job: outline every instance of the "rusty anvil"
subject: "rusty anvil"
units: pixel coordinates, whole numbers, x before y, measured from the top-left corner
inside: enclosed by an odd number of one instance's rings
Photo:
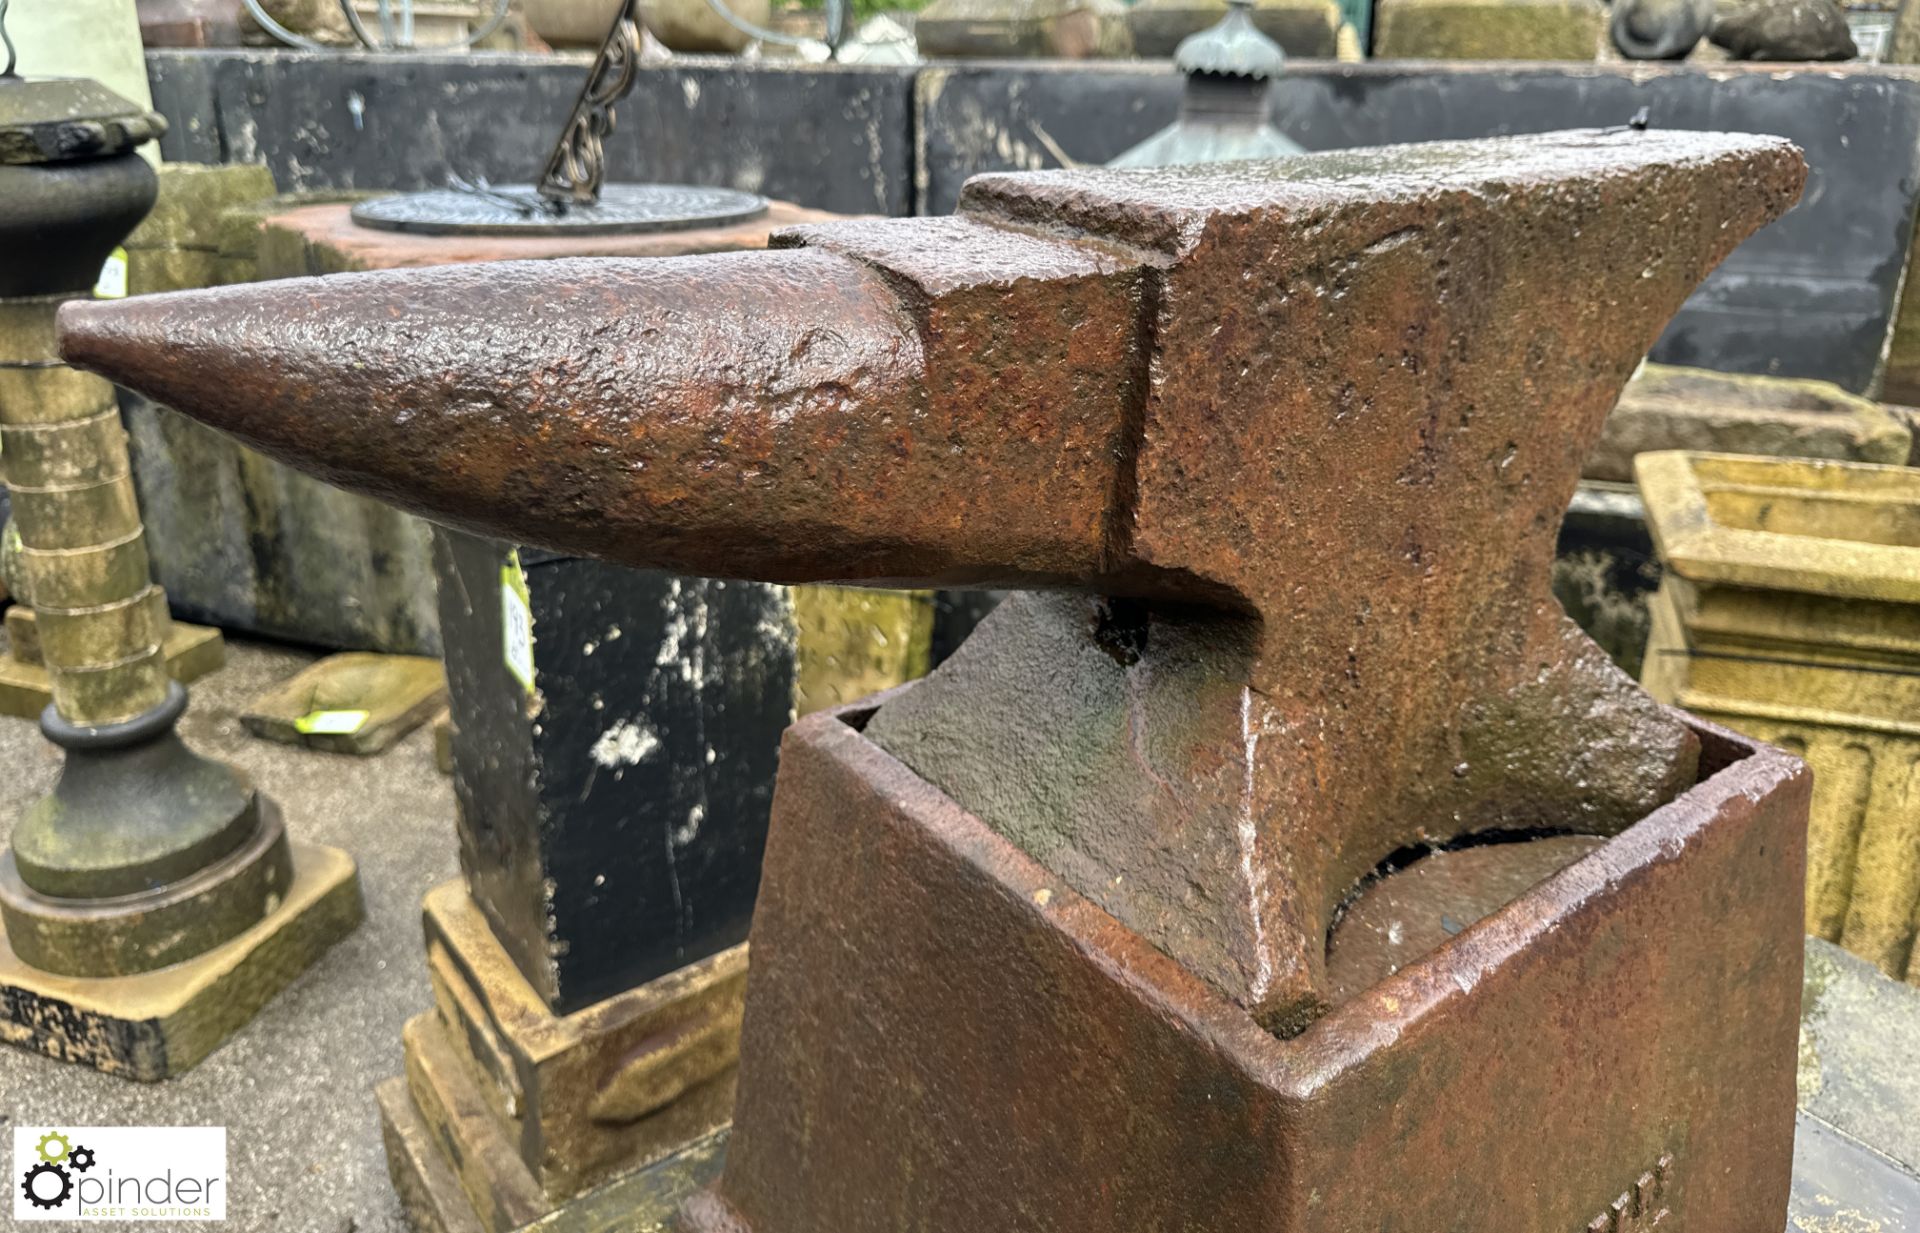
[[[1797,199],[1805,168],[1793,146],[1769,137],[1617,131],[1359,150],[1262,165],[978,176],[953,217],[841,222],[786,231],[769,253],[454,267],[294,281],[63,309],[65,355],[331,481],[462,527],[642,566],[756,579],[1023,588],[927,681],[797,723],[787,734],[757,916],[736,1123],[724,1177],[683,1214],[690,1228],[778,1233],[1036,1230],[1756,1231],[1782,1228],[1789,1180],[1807,774],[1795,760],[1654,704],[1563,616],[1548,587],[1557,526],[1603,418],[1660,328],[1716,261]]]

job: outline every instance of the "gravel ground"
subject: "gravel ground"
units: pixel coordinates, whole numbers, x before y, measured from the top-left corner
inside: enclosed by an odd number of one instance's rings
[[[424,727],[379,757],[360,758],[301,750],[248,737],[236,718],[247,700],[290,675],[314,657],[301,651],[229,640],[227,668],[195,684],[181,731],[193,747],[239,766],[282,805],[293,837],[343,847],[358,861],[367,920],[233,1038],[187,1075],[158,1085],[136,1083],[0,1046],[0,1143],[10,1143],[12,1123],[75,1125],[223,1125],[228,1129],[230,1185],[227,1223],[153,1223],[142,1227],[338,1233],[405,1233],[388,1177],[371,1088],[402,1069],[400,1027],[430,1004],[418,915],[422,894],[457,874],[450,782],[433,769],[431,733]],[[32,723],[0,717],[0,758],[9,786],[0,803],[0,843],[20,808],[52,785],[60,763]],[[31,1225],[44,1230],[80,1230],[74,1221]]]

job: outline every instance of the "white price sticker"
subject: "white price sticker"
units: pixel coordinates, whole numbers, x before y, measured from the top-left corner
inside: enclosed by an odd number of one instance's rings
[[[500,571],[503,624],[503,653],[506,667],[528,692],[534,691],[533,635],[530,596],[516,550],[509,554],[507,562]]]
[[[97,282],[93,290],[94,298],[105,299],[127,298],[128,293],[128,256],[124,247],[116,247],[103,265]]]

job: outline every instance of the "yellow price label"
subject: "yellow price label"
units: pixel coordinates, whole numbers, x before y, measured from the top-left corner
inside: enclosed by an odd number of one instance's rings
[[[93,291],[95,298],[106,299],[126,298],[128,294],[128,255],[125,247],[116,247],[104,263]]]
[[[295,730],[303,734],[325,734],[348,735],[356,732],[365,725],[370,716],[369,711],[361,709],[347,710],[314,710],[294,721]]]

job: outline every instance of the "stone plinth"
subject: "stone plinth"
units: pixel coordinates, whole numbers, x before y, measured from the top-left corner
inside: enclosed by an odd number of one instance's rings
[[[557,1015],[523,978],[463,885],[456,881],[429,893],[424,913],[435,1008],[409,1022],[404,1037],[410,1110],[389,1112],[389,1124],[419,1118],[456,1185],[431,1186],[433,1215],[420,1227],[449,1229],[471,1220],[490,1233],[526,1228],[627,1175],[668,1158],[726,1126],[732,1109],[747,948],[733,947],[573,1014]],[[389,1154],[395,1177],[434,1171],[406,1163],[406,1153]]]
[[[471,892],[527,980],[558,1013],[571,1013],[745,940],[756,887],[780,735],[795,714],[853,701],[923,674],[931,663],[937,620],[930,593],[713,581],[565,557],[449,531],[436,533],[436,560],[454,729],[451,746],[463,867]],[[509,628],[524,620],[524,655],[512,651]]]
[[[1266,0],[1255,5],[1252,15],[1254,25],[1281,45],[1289,57],[1332,59],[1340,54],[1343,18],[1340,6],[1332,0]],[[1142,57],[1170,57],[1183,39],[1214,24],[1224,16],[1228,7],[1220,0],[1143,0],[1128,10],[1127,20],[1136,54]]]
[[[1127,56],[1132,48],[1125,10],[1111,0],[937,0],[920,12],[914,30],[921,55],[945,58],[1021,58],[1036,57],[1070,59]]]
[[[1633,458],[1640,453],[1675,449],[1903,465],[1911,453],[1913,433],[1908,424],[1878,403],[1824,381],[1725,373],[1649,363],[1627,386],[1603,428],[1601,439],[1583,468],[1583,479],[1631,483]]]
[[[1816,787],[1808,845],[1806,930],[1864,957],[1897,978],[1910,971],[1920,902],[1920,722],[1920,474],[1908,468],[1682,453],[1643,454],[1636,467],[1652,531],[1667,572],[1657,595],[1642,681],[1655,696],[1793,751],[1814,767]]]
[[[211,165],[172,162],[159,170],[160,192],[155,208],[126,241],[129,295],[207,287],[224,281],[219,271],[223,215],[230,209],[273,196],[275,188],[271,173],[263,166],[246,163]]]
[[[0,1040],[128,1078],[150,1082],[172,1077],[193,1067],[361,922],[363,908],[353,860],[338,848],[296,843],[291,845],[292,880],[274,910],[238,936],[192,958],[156,970],[111,977],[62,976],[22,961],[0,931],[0,990],[10,1013],[0,1017]]]
[[[452,754],[462,868],[469,888],[521,975],[558,1014],[571,1014],[745,940],[758,878],[780,733],[793,716],[794,640],[791,604],[783,588],[688,578],[539,553],[453,532],[441,532],[435,550],[454,732]],[[515,651],[509,624],[526,632]]]
[[[1627,671],[1639,673],[1652,620],[1649,607],[1660,573],[1640,501],[1631,483],[1633,458],[1642,452],[1677,449],[1888,463],[1906,462],[1912,449],[1913,423],[1902,409],[1886,407],[1823,381],[1738,374],[1649,363],[1630,381],[1603,428],[1601,440],[1583,466],[1583,477],[1563,527],[1555,567],[1555,592],[1570,614]]]
[[[1605,36],[1606,9],[1596,0],[1379,0],[1375,19],[1374,56],[1380,59],[1594,61]]]
[[[333,752],[368,755],[383,751],[446,707],[446,677],[440,661],[428,657],[346,653],[324,658],[249,703],[240,719],[250,732],[261,738]]]

